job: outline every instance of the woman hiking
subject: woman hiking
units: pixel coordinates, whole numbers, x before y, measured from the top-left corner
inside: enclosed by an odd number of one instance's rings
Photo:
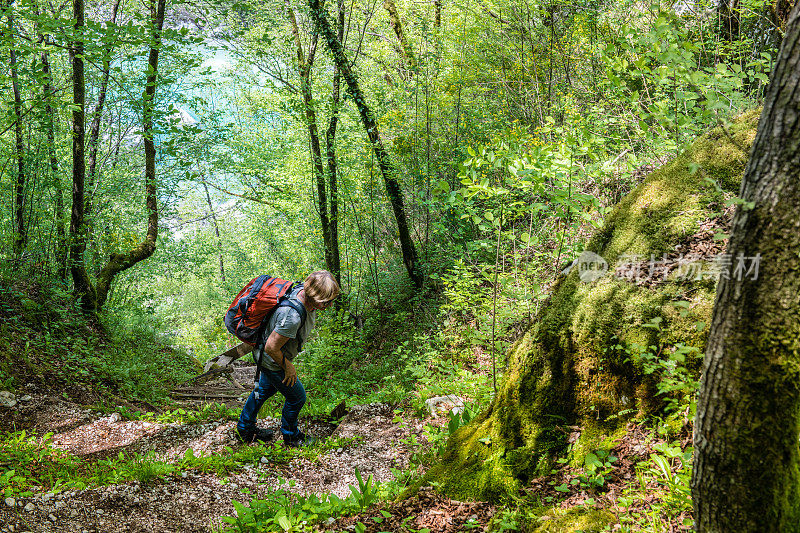
[[[324,270],[312,272],[303,282],[292,289],[269,318],[264,335],[266,341],[255,348],[254,357],[260,368],[258,384],[248,398],[242,410],[235,432],[239,441],[248,443],[257,441],[264,442],[273,438],[274,431],[256,427],[257,415],[264,402],[278,391],[285,397],[282,413],[280,430],[285,444],[294,447],[302,446],[306,441],[306,435],[298,428],[298,416],[306,400],[306,392],[298,377],[293,361],[316,323],[316,311],[328,308],[340,292],[340,287],[330,272]]]

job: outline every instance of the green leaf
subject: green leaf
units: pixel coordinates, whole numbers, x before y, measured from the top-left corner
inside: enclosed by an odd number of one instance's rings
[[[285,531],[287,531],[291,529],[292,525],[288,518],[285,516],[279,516],[277,519],[278,525]]]

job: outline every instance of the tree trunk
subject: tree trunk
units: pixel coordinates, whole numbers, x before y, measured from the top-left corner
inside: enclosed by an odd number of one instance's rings
[[[90,218],[92,207],[92,196],[94,192],[97,176],[97,156],[99,148],[99,138],[100,128],[105,100],[107,95],[107,90],[110,78],[110,69],[112,46],[108,46],[104,49],[101,73],[101,83],[95,108],[92,114],[88,145],[88,173],[90,194],[86,197],[85,216]],[[118,10],[121,0],[117,0],[112,8],[111,24],[116,24]]]
[[[329,271],[333,272],[333,245],[331,237],[331,226],[328,214],[328,203],[318,124],[313,99],[313,91],[311,79],[311,72],[318,42],[316,33],[312,36],[312,40],[307,57],[303,49],[299,28],[294,11],[288,0],[286,1],[287,16],[291,25],[296,48],[297,66],[300,78],[300,91],[303,99],[305,119],[308,131],[314,178],[316,184],[318,200],[318,210],[322,229],[326,267]]]
[[[317,30],[324,38],[331,52],[335,63],[346,83],[349,91],[358,109],[362,123],[374,150],[384,181],[397,223],[402,253],[406,269],[412,281],[416,287],[421,287],[423,283],[423,278],[419,269],[416,251],[410,234],[405,212],[402,192],[398,182],[388,154],[383,144],[373,116],[360,89],[357,78],[352,70],[337,35],[333,31],[327,19],[327,13],[321,6],[319,0],[309,0],[310,10]]]
[[[413,50],[404,33],[398,11],[393,0],[384,0],[383,4],[389,16],[390,23],[397,37],[400,44],[401,53],[406,69],[413,74],[417,68],[417,64],[413,52]]]
[[[740,39],[740,11],[739,0],[719,0],[717,9],[718,23],[718,30],[721,40],[727,43],[731,43]]]
[[[84,216],[84,193],[86,172],[85,157],[85,88],[83,32],[85,24],[83,0],[73,0],[73,14],[75,21],[76,40],[70,45],[70,56],[73,73],[72,148],[72,204],[70,224],[70,242],[69,261],[75,292],[85,310],[90,311],[96,309],[96,292],[87,273],[84,262],[84,254],[86,246],[86,232]]]
[[[67,249],[63,191],[56,151],[55,136],[55,113],[52,103],[53,91],[53,78],[50,66],[49,54],[44,50],[41,55],[43,79],[44,77],[43,96],[45,113],[44,120],[44,128],[46,132],[48,158],[55,198],[54,215],[55,220],[56,242],[54,247],[55,267],[56,276],[61,280],[66,280],[67,272]],[[43,43],[48,44],[47,38],[43,36]]]
[[[326,132],[326,154],[328,174],[330,209],[330,231],[332,255],[332,263],[329,269],[341,287],[341,263],[339,245],[338,219],[339,207],[338,184],[338,166],[336,157],[335,144],[339,113],[340,97],[340,73],[338,67],[334,66],[334,71],[332,85],[331,112],[328,128]],[[344,24],[345,16],[343,0],[338,0],[337,5],[337,33],[338,38],[341,44],[344,38]],[[340,306],[339,299],[335,305]]]
[[[112,255],[97,277],[97,310],[101,308],[105,302],[112,282],[116,275],[152,255],[155,251],[158,232],[158,212],[156,170],[156,153],[153,128],[153,118],[155,103],[155,96],[158,80],[158,64],[165,9],[165,0],[150,0],[150,6],[152,25],[152,45],[149,52],[146,85],[143,97],[143,139],[145,155],[145,195],[148,214],[147,231],[144,241],[129,251]]]
[[[779,532],[800,530],[800,461],[798,446],[800,423],[800,280],[798,269],[800,242],[800,105],[800,8],[796,6],[791,15],[786,34],[768,89],[763,110],[740,194],[746,203],[737,209],[727,252],[738,266],[738,257],[756,258],[745,263],[758,271],[720,280],[700,387],[694,438],[695,453],[692,487],[697,532]]]
[[[15,258],[21,256],[27,245],[27,228],[25,222],[25,161],[22,116],[22,103],[18,73],[16,53],[13,40],[15,31],[14,27],[13,8],[8,1],[4,7],[6,12],[10,42],[9,54],[12,88],[14,100],[13,104],[15,123],[15,157],[17,169],[14,181],[14,226],[15,232],[13,242],[13,250]]]
[[[128,252],[113,254],[98,275],[96,287],[92,284],[86,269],[83,256],[86,248],[85,195],[86,164],[85,157],[85,86],[82,33],[84,26],[84,0],[73,0],[76,33],[78,40],[73,43],[70,51],[73,69],[73,200],[70,233],[72,241],[70,252],[71,270],[76,293],[81,301],[81,307],[88,312],[96,312],[101,309],[107,298],[112,281],[117,274],[152,255],[155,249],[158,230],[158,212],[155,167],[156,152],[153,136],[153,115],[158,77],[158,57],[160,49],[165,7],[165,0],[151,0],[150,5],[152,24],[152,45],[149,54],[145,89],[143,96],[143,140],[145,155],[145,192],[148,215],[147,233],[144,241]]]

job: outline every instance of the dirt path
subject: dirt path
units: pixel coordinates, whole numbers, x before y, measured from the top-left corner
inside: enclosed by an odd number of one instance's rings
[[[191,471],[149,483],[129,482],[52,494],[39,490],[32,497],[0,502],[0,532],[97,532],[209,532],[219,528],[221,516],[233,514],[232,499],[246,501],[255,496],[262,496],[276,486],[281,478],[295,480],[294,490],[303,493],[333,493],[341,497],[349,495],[348,484],[356,484],[355,469],[379,482],[392,480],[391,468],[406,468],[411,451],[403,441],[413,433],[422,438],[423,421],[406,424],[393,423],[394,414],[388,404],[354,406],[338,426],[301,418],[301,426],[306,432],[343,444],[324,451],[312,460],[298,455],[288,463],[272,464],[266,456],[224,476]],[[38,394],[34,391],[21,397],[17,407],[0,414],[2,428],[35,430],[38,435],[53,432],[52,445],[78,456],[88,463],[123,453],[127,456],[154,451],[161,460],[178,461],[190,447],[195,455],[220,453],[227,447],[239,447],[232,434],[234,422],[225,419],[194,424],[170,424],[124,419],[117,413],[100,417],[84,407],[56,395]],[[276,429],[279,420],[265,418],[259,424]],[[250,369],[243,368],[236,372],[247,374]]]

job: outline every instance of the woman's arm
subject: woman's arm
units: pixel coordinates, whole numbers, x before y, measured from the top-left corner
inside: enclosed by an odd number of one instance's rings
[[[281,349],[290,338],[273,331],[269,336],[265,344],[264,350],[273,360],[277,364],[285,370],[285,376],[283,383],[290,387],[294,385],[297,380],[296,370],[292,362],[286,359]]]

